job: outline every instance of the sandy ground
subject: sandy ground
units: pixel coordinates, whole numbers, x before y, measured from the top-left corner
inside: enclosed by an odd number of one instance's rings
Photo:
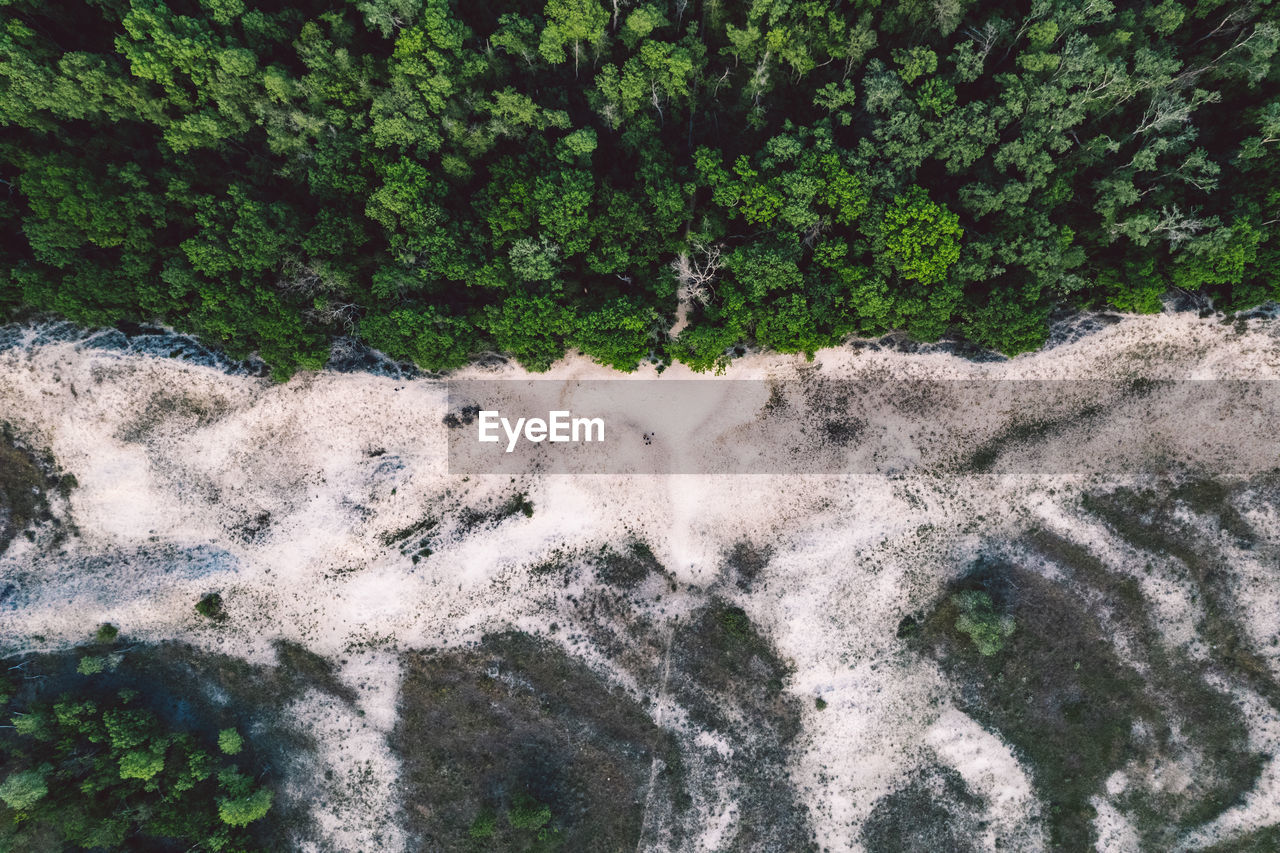
[[[0,351],[0,417],[53,455],[80,483],[62,511],[79,533],[55,550],[19,539],[0,561],[0,579],[17,582],[20,607],[4,612],[0,640],[8,651],[81,642],[104,620],[141,639],[176,638],[259,662],[273,659],[272,641],[283,637],[345,664],[340,674],[358,693],[363,717],[316,697],[295,709],[323,746],[322,762],[339,779],[332,797],[313,806],[325,850],[403,850],[407,839],[395,825],[397,763],[382,737],[395,725],[398,650],[462,643],[506,625],[543,633],[561,589],[522,570],[562,548],[590,547],[640,536],[681,583],[707,586],[722,574],[725,552],[738,541],[773,546],[773,558],[751,593],[735,592],[736,600],[797,666],[789,688],[805,699],[805,727],[792,769],[793,781],[812,811],[820,844],[831,851],[861,850],[857,829],[880,797],[926,760],[951,766],[990,804],[985,849],[1041,850],[1045,834],[1027,773],[1009,747],[954,708],[946,682],[931,664],[904,654],[894,635],[901,616],[926,605],[986,538],[1031,517],[1082,543],[1118,571],[1134,571],[1123,546],[1065,507],[1072,490],[1117,478],[1102,459],[1078,473],[1057,476],[849,477],[547,477],[449,476],[445,456],[446,388],[439,382],[332,373],[302,375],[283,385],[172,361],[60,343]],[[1127,319],[1077,341],[1004,362],[972,363],[948,354],[846,348],[820,352],[813,363],[791,356],[751,355],[733,363],[727,378],[907,378],[950,379],[1280,378],[1280,324],[1255,321],[1245,331],[1185,313]],[[381,538],[449,505],[488,505],[518,488],[526,492],[536,510],[447,543],[416,565]],[[1250,799],[1187,839],[1188,849],[1280,819],[1276,761]],[[1157,605],[1170,644],[1195,646],[1194,608],[1174,579],[1143,575],[1144,590]],[[1276,636],[1278,595],[1265,566],[1242,559],[1242,585],[1258,591],[1250,629],[1257,640]],[[700,803],[706,815],[700,850],[732,835],[732,801]],[[1129,849],[1132,834],[1120,813],[1100,797],[1099,826],[1107,850]],[[190,604],[208,589],[220,589],[233,619],[222,629],[203,623]],[[1251,700],[1258,748],[1280,755],[1274,710]],[[565,380],[619,377],[583,359],[570,357],[541,378]],[[1195,434],[1195,414],[1156,406],[1152,415]],[[517,378],[519,369],[470,367],[461,378]],[[702,378],[713,396],[716,378],[694,376],[677,364],[663,378]],[[1258,506],[1256,519],[1279,528],[1275,507]],[[591,662],[591,649],[570,649]],[[815,694],[830,706],[814,710]]]

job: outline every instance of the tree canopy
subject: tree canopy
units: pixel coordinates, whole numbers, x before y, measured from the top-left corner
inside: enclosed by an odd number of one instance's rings
[[[52,703],[41,702],[21,707],[11,702],[5,684],[0,683],[0,704],[14,734],[0,740],[0,850],[55,849],[49,843],[51,835],[63,841],[56,849],[203,849],[236,853],[253,847],[243,828],[266,815],[273,803],[273,791],[260,785],[229,757],[240,752],[244,741],[234,729],[223,730],[217,741],[223,755],[191,733],[171,729],[143,705],[136,691],[125,689],[103,696],[65,694]],[[82,665],[102,658],[85,657],[79,672],[93,676],[102,668]]]
[[[47,310],[88,325],[157,320],[197,334],[234,355],[258,352],[280,375],[323,365],[335,339],[352,338],[437,371],[497,349],[541,370],[572,348],[619,369],[674,358],[711,370],[742,345],[809,353],[852,336],[902,330],[927,341],[951,332],[1011,354],[1041,345],[1056,307],[1154,311],[1169,288],[1204,292],[1229,311],[1280,297],[1280,6],[1206,0],[963,2],[531,0],[503,3],[450,0],[181,0],[6,0],[0,13],[0,178],[9,202],[0,209],[0,314]],[[667,335],[682,299],[690,321],[675,339]]]

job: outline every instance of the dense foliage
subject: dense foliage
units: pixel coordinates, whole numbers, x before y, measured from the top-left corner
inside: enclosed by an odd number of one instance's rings
[[[0,851],[20,851],[66,849],[189,849],[241,852],[249,847],[242,828],[266,815],[272,804],[272,791],[257,785],[229,756],[239,753],[244,741],[234,729],[223,730],[218,739],[220,751],[198,741],[192,734],[168,729],[154,714],[140,706],[137,692],[125,689],[103,700],[67,695],[50,704],[6,708],[14,733],[0,742]],[[101,667],[85,664],[103,659],[82,658],[80,672],[94,675]],[[0,695],[1,707],[10,697]]]
[[[651,356],[711,369],[742,343],[804,353],[853,335],[903,329],[924,340],[953,331],[1009,353],[1039,346],[1055,305],[1091,305],[1152,312],[1167,289],[1203,290],[1229,311],[1280,296],[1280,70],[1280,5],[1216,0],[1033,0],[1026,2],[827,0],[535,0],[505,3],[452,0],[0,0],[0,159],[8,202],[1,211],[0,311],[34,307],[92,325],[161,318],[237,353],[258,352],[281,373],[322,364],[334,339],[350,337],[434,369],[453,368],[486,349],[507,352],[539,370],[573,347],[623,370]],[[691,322],[673,339],[666,336],[682,300]]]

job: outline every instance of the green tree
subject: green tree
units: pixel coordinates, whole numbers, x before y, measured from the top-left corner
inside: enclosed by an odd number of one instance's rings
[[[233,728],[220,730],[218,737],[218,743],[220,751],[227,755],[236,755],[240,753],[243,747],[243,739],[239,733]]]
[[[570,339],[572,345],[599,362],[624,371],[632,370],[648,355],[653,343],[653,333],[658,317],[652,308],[629,298],[620,297],[580,317]]]
[[[50,768],[46,765],[41,767],[11,773],[0,787],[0,800],[16,811],[24,811],[35,805],[49,793],[46,778]]]
[[[429,370],[449,370],[462,366],[477,349],[479,343],[473,324],[465,318],[445,315],[435,308],[416,309],[398,308],[383,314],[373,314],[362,319],[358,325],[360,337],[373,348],[381,351],[395,359],[411,361]]]
[[[963,233],[958,216],[928,198],[927,192],[919,187],[912,187],[908,192],[895,198],[886,212],[881,225],[881,233],[887,261],[903,278],[926,284],[935,284],[944,280],[948,270],[960,257],[960,239]]]
[[[989,594],[978,590],[967,590],[953,594],[950,600],[957,610],[956,628],[970,638],[982,656],[992,656],[1002,650],[1007,639],[1017,628],[1012,616],[998,612]]]
[[[544,12],[547,23],[540,36],[539,52],[548,63],[557,64],[566,61],[565,45],[572,44],[575,76],[579,68],[581,43],[598,44],[604,37],[609,15],[597,0],[547,0]]]
[[[514,296],[487,310],[484,322],[500,350],[513,354],[527,369],[537,372],[547,371],[554,361],[562,357],[566,350],[565,339],[575,331],[572,313],[545,296],[539,297]]]
[[[218,803],[218,815],[225,824],[234,827],[243,827],[265,816],[272,805],[273,793],[263,788],[242,796],[221,798]]]

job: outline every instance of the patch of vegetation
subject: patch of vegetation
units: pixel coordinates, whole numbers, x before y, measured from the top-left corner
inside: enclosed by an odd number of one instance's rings
[[[382,544],[388,547],[406,542],[419,534],[426,533],[434,529],[440,521],[435,516],[428,516],[406,527],[384,533],[379,537]]]
[[[1089,801],[1112,771],[1119,768],[1134,748],[1133,725],[1141,718],[1154,716],[1155,710],[1143,696],[1141,678],[1118,660],[1101,626],[1070,592],[1034,573],[1011,566],[986,564],[965,579],[961,592],[980,591],[1017,620],[1020,629],[1010,635],[1000,656],[985,655],[958,626],[964,614],[954,592],[922,625],[920,640],[937,654],[943,667],[961,687],[960,708],[998,732],[1025,757],[1048,808],[1051,841],[1057,849],[1080,850],[1091,847],[1093,809]]]
[[[984,804],[982,799],[971,793],[957,772],[939,765],[929,765],[913,774],[903,786],[879,799],[861,829],[863,843],[869,853],[965,853],[981,849],[972,842],[980,831],[979,820]]]
[[[398,545],[400,553],[411,558],[412,562],[416,564],[434,553],[434,544],[439,520],[433,516],[429,516],[409,526],[382,534],[379,540],[387,547]]]
[[[720,627],[726,636],[735,641],[745,642],[753,639],[753,629],[751,623],[744,610],[735,606],[725,606],[719,611],[718,619]]]
[[[100,644],[107,644],[111,643],[117,638],[119,631],[117,627],[110,623],[103,623],[95,633],[95,640]]]
[[[417,848],[438,851],[513,851],[550,850],[635,851],[646,802],[672,803],[683,780],[672,770],[659,774],[655,788],[650,789],[650,774],[656,760],[669,769],[680,767],[673,736],[655,726],[641,707],[553,645],[521,633],[488,635],[478,647],[408,654],[398,722],[391,740],[403,763],[406,810]]]
[[[990,656],[999,652],[1004,646],[1006,640],[1014,631],[1017,626],[1013,617],[997,611],[989,594],[982,590],[971,589],[954,593],[951,603],[957,608],[956,629],[970,637],[980,654]]]
[[[515,796],[509,808],[500,815],[486,807],[471,824],[468,834],[471,839],[485,842],[474,846],[478,849],[489,850],[517,850],[547,853],[562,849],[562,832],[554,823],[551,808],[524,793]]]
[[[959,465],[958,471],[969,473],[989,473],[999,458],[1014,449],[1045,442],[1061,435],[1070,429],[1087,423],[1105,412],[1107,407],[1102,405],[1088,405],[1059,416],[1025,418],[1012,421],[996,435],[980,444]]]
[[[597,578],[604,583],[621,589],[628,590],[635,588],[652,574],[667,575],[666,570],[656,558],[651,549],[645,542],[633,541],[620,551],[607,547],[593,562]]]
[[[772,549],[767,546],[757,546],[745,541],[735,543],[725,556],[726,565],[740,590],[750,592],[772,556]]]
[[[521,513],[526,517],[532,517],[535,508],[524,492],[515,492],[498,505],[485,509],[479,509],[472,507],[465,507],[458,515],[455,533],[459,536],[463,536],[480,527],[495,526],[505,520]]]
[[[1269,826],[1246,834],[1236,839],[1204,848],[1203,853],[1274,853],[1280,849],[1280,826]]]
[[[172,432],[197,430],[215,423],[231,411],[228,401],[219,396],[199,397],[183,392],[160,390],[147,399],[145,405],[139,414],[119,429],[117,436],[122,441],[137,443],[146,441],[161,429]]]
[[[261,538],[270,530],[272,523],[272,514],[268,511],[262,511],[250,514],[234,531],[237,536],[247,542],[253,542]]]
[[[1204,682],[1205,675],[1240,682],[1265,698],[1274,707],[1280,707],[1280,690],[1265,661],[1251,646],[1242,626],[1226,556],[1218,548],[1224,534],[1235,539],[1236,546],[1250,551],[1262,540],[1234,504],[1245,493],[1255,491],[1266,501],[1280,499],[1280,479],[1275,472],[1244,482],[1227,483],[1193,476],[1164,481],[1159,487],[1140,490],[1121,488],[1083,496],[1081,505],[1104,521],[1115,533],[1149,556],[1150,562],[1191,585],[1202,616],[1196,628],[1208,654],[1208,661],[1187,659],[1184,655],[1163,654],[1152,639],[1148,661],[1157,683],[1179,688],[1166,687],[1184,729],[1196,731],[1194,743],[1206,755],[1201,772],[1197,773],[1193,789],[1198,798],[1187,808],[1181,826],[1207,820],[1239,801],[1255,781],[1262,760],[1248,752],[1239,711],[1234,702]],[[1148,809],[1143,826],[1151,836],[1159,840],[1160,814]],[[1079,557],[1075,564],[1102,574],[1086,557]]]
[[[1220,482],[1193,478],[1167,484],[1166,488],[1137,490],[1122,488],[1082,497],[1082,507],[1102,519],[1114,532],[1158,561],[1176,561],[1197,589],[1204,618],[1197,628],[1218,662],[1243,679],[1276,707],[1280,707],[1280,690],[1264,659],[1251,649],[1240,624],[1228,574],[1222,571],[1223,558],[1210,534],[1197,522],[1179,511],[1187,508],[1207,518],[1209,522],[1233,536],[1241,547],[1252,548],[1260,538],[1230,502],[1232,496],[1247,487],[1243,483],[1230,487]]]
[[[10,849],[33,849],[55,831],[69,847],[84,849],[119,848],[151,844],[206,845],[212,850],[242,847],[249,841],[242,828],[264,816],[272,805],[273,791],[258,786],[242,767],[216,758],[210,748],[189,733],[172,730],[137,702],[137,691],[124,689],[105,699],[64,694],[52,703],[34,703],[11,709],[15,736],[0,740],[6,779],[0,786],[0,844]]]
[[[793,668],[779,656],[771,641],[760,633],[742,609],[721,601],[713,601],[680,623],[671,637],[667,692],[683,706],[693,720],[726,739],[734,749],[733,770],[744,783],[736,798],[739,816],[738,832],[725,848],[734,851],[777,850],[799,851],[816,850],[807,813],[792,787],[788,770],[791,744],[800,730],[801,701],[782,690]]]
[[[1206,669],[1165,646],[1135,581],[1114,574],[1082,548],[1044,531],[1032,531],[1022,544],[1056,566],[1063,578],[1058,582],[1008,561],[981,561],[930,614],[904,620],[898,632],[908,643],[930,650],[959,687],[959,706],[1013,745],[1030,768],[1047,810],[1051,842],[1057,850],[1085,849],[1093,844],[1091,796],[1101,793],[1106,777],[1125,766],[1149,767],[1181,761],[1196,768],[1193,782],[1177,795],[1142,786],[1143,770],[1118,804],[1131,815],[1147,849],[1168,849],[1181,831],[1213,817],[1242,797],[1256,779],[1263,760],[1249,749],[1246,724],[1231,698],[1205,681]],[[1126,654],[1138,658],[1133,663],[1119,659],[1111,639],[1118,632],[1126,638]],[[1016,621],[1017,630],[1007,631],[1005,618]]]
[[[443,425],[451,429],[455,429],[473,424],[476,420],[480,411],[480,407],[476,405],[469,405],[461,407],[458,411],[447,413],[442,420]]]
[[[225,621],[228,617],[221,595],[216,592],[211,592],[202,596],[194,606],[195,611],[200,615],[216,622]]]
[[[284,649],[279,667],[255,666],[240,659],[202,652],[182,643],[138,644],[112,654],[116,664],[89,678],[77,673],[84,649],[0,661],[0,702],[4,719],[39,708],[55,709],[67,694],[75,705],[92,704],[100,722],[112,708],[147,720],[149,739],[127,751],[141,753],[130,760],[139,773],[151,768],[143,759],[160,751],[154,739],[168,741],[162,770],[150,779],[120,780],[124,786],[143,785],[141,795],[128,786],[128,807],[106,809],[116,788],[94,792],[81,810],[59,808],[60,818],[109,819],[102,831],[113,831],[118,821],[156,820],[167,805],[149,806],[147,798],[157,795],[190,806],[193,819],[205,820],[212,814],[240,840],[225,850],[294,850],[314,834],[309,801],[326,782],[313,772],[314,747],[288,708],[311,690],[330,692],[319,665],[292,666],[311,653]],[[0,804],[0,849],[24,853],[52,853],[69,849],[56,830],[43,829],[7,849],[4,832],[31,830],[36,824],[9,825],[11,814]],[[74,747],[75,771],[62,773],[56,760],[51,775],[59,786],[88,777],[116,786],[109,773],[97,774],[93,764],[112,747],[109,740]],[[31,766],[34,759],[12,757],[30,747],[16,729],[0,729],[0,782],[13,770]],[[154,838],[147,842],[133,834],[124,844],[102,843],[106,850],[186,851],[199,837],[179,845],[174,838]],[[206,754],[211,774],[188,792],[171,784],[192,768],[190,756]],[[56,749],[68,739],[61,737],[38,747]],[[220,778],[219,771],[231,764],[238,773]],[[74,718],[92,726],[91,717],[82,714]],[[158,786],[154,792],[144,790],[153,782]],[[337,698],[350,700],[350,689]]]
[[[857,440],[866,429],[866,422],[857,418],[843,418],[841,419],[828,419],[822,424],[821,432],[825,439],[836,446],[845,447]]]
[[[275,671],[278,677],[296,688],[303,685],[320,690],[354,704],[357,695],[354,689],[344,683],[338,678],[336,665],[330,660],[313,652],[294,642],[279,639],[274,644],[277,662]]]
[[[550,556],[528,567],[530,574],[536,577],[559,577],[567,582],[574,569],[574,563],[566,552],[557,548]]]
[[[49,476],[46,471],[52,468],[51,460],[42,460],[19,442],[7,422],[0,422],[0,555],[4,552],[13,538],[35,521],[52,521],[48,500],[48,490],[58,482],[58,478]]]
[[[514,515],[518,512],[522,514],[526,517],[532,517],[534,513],[534,506],[525,493],[521,492],[510,497],[507,502],[500,511],[502,517],[506,517]]]

